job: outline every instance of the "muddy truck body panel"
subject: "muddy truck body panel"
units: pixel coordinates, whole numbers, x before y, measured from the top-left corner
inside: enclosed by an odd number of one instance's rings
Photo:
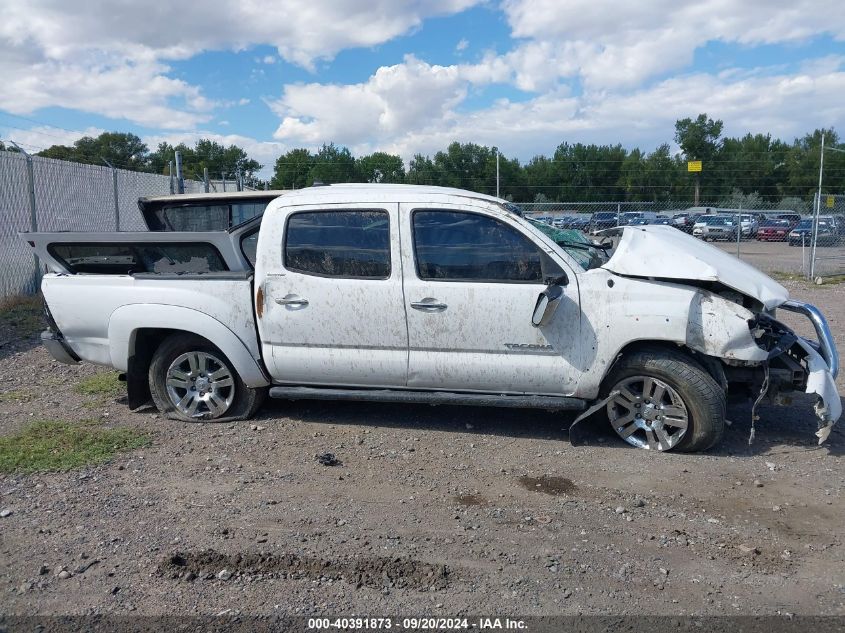
[[[53,321],[44,343],[58,359],[92,361],[127,372],[131,402],[137,403],[146,383],[157,406],[176,419],[248,417],[260,403],[264,386],[276,397],[527,406],[554,409],[605,409],[615,431],[631,445],[658,450],[702,450],[719,440],[723,427],[727,394],[782,402],[784,393],[796,390],[816,394],[820,442],[842,413],[834,382],[839,358],[824,317],[814,307],[790,300],[786,289],[752,267],[669,226],[618,227],[622,237],[610,258],[605,246],[586,239],[574,241],[527,220],[507,201],[461,190],[399,185],[332,185],[289,192],[269,203],[262,217],[226,231],[94,234],[22,234],[49,268],[41,286]],[[818,341],[804,340],[776,319],[779,308],[803,313],[815,326]]]

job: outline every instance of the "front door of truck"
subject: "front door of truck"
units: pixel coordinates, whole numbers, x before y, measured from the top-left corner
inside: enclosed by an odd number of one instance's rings
[[[274,382],[298,384],[394,387],[405,387],[407,368],[407,335],[398,237],[398,204],[294,206],[262,227],[258,245],[256,304],[264,307],[258,321],[264,357]]]
[[[562,301],[549,326],[533,328],[531,320],[537,297],[546,287],[542,274],[543,245],[505,213],[498,217],[460,205],[426,208],[403,204],[400,209],[406,310],[408,320],[409,350],[408,387],[520,394],[571,395],[580,374],[578,367],[580,314],[576,276],[570,272]]]

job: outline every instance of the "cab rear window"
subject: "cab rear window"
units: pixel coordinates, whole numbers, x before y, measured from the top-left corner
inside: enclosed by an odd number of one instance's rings
[[[228,268],[218,250],[213,245],[205,243],[79,243],[53,244],[48,249],[52,256],[59,260],[69,272],[81,274],[100,274],[123,275],[141,273],[202,273],[227,271]]]

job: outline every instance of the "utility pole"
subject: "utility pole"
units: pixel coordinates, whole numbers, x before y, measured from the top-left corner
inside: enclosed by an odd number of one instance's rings
[[[182,169],[182,157],[180,151],[175,151],[176,171],[177,194],[185,194],[184,185],[184,181]]]
[[[120,230],[120,220],[119,201],[118,192],[117,171],[111,163],[104,158],[100,158],[107,166],[111,168],[113,184],[114,208],[115,229],[118,233]]]
[[[812,242],[811,249],[810,276],[811,281],[815,279],[815,269],[816,251],[818,232],[818,226],[821,203],[823,173],[824,155],[825,135],[822,131],[821,139],[819,176],[817,197],[813,222]]]
[[[500,196],[500,179],[499,158],[499,151],[496,147],[496,197],[499,198]]]

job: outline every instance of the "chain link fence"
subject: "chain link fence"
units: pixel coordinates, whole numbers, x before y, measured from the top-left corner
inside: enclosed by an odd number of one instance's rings
[[[769,273],[799,274],[812,278],[845,275],[845,195],[823,195],[811,204],[797,198],[786,199],[775,205],[756,200],[745,209],[742,204],[689,204],[649,202],[548,202],[520,204],[527,216],[562,227],[577,228],[589,233],[621,224],[667,223],[704,239],[718,240],[719,246]],[[29,156],[22,153],[0,151],[0,299],[11,296],[33,294],[37,291],[39,274],[34,256],[17,234],[24,231],[136,231],[146,229],[136,203],[139,197],[165,195],[174,192],[174,179],[166,176]],[[202,193],[206,188],[202,181],[184,180],[185,193]],[[210,191],[236,190],[236,182],[210,182]]]
[[[809,276],[813,279],[845,275],[845,195],[822,194],[821,199],[816,195],[813,225],[813,241],[809,247],[811,251]]]
[[[820,207],[817,199],[810,203],[794,197],[773,204],[758,200],[746,209],[740,204],[727,207],[725,202],[719,203],[680,204],[676,202],[558,202],[524,203],[519,204],[527,216],[563,228],[577,228],[593,235],[599,230],[621,225],[666,224],[711,242],[766,272],[814,279],[845,275],[845,195],[822,194]]]
[[[31,156],[16,152],[0,151],[0,298],[37,293],[39,273],[33,254],[17,234],[24,231],[136,231],[146,229],[137,205],[139,197],[171,194],[173,184],[172,177]],[[204,192],[204,182],[185,180],[185,193]]]

